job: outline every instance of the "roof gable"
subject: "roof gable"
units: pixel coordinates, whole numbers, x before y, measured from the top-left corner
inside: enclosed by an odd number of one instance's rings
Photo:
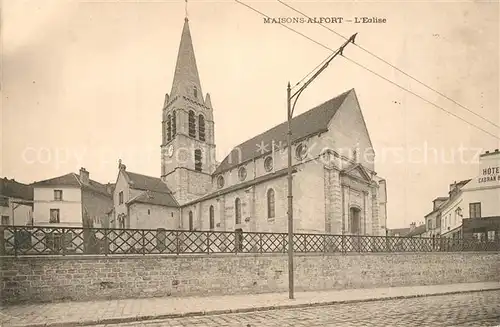
[[[358,163],[359,164],[355,164],[349,168],[346,169],[341,172],[344,174],[348,174],[348,175],[357,177],[360,179],[367,181],[371,181],[371,179],[370,175],[362,165]]]
[[[74,173],[69,173],[64,175],[41,181],[32,184],[34,188],[41,187],[53,187],[57,186],[59,187],[63,186],[68,187],[80,188],[80,189],[94,192],[111,197],[111,195],[108,191],[108,187],[105,185],[91,179],[89,179],[88,185],[81,182],[78,175]]]
[[[288,125],[286,121],[246,141],[235,147],[216,169],[214,175],[235,167],[244,162],[251,160],[264,154],[272,151],[272,144],[286,146],[287,132]],[[348,94],[355,91],[352,89],[330,100],[293,118],[291,122],[292,134],[292,144],[307,137],[322,132],[327,131],[329,123],[343,103]]]
[[[59,186],[78,187],[82,186],[76,174],[72,173],[69,173],[64,175],[45,180],[33,183],[32,185],[35,187],[40,187]]]

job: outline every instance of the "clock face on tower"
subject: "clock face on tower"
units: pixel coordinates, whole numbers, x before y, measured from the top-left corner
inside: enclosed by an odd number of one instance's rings
[[[173,146],[172,144],[168,146],[167,149],[167,155],[170,157],[172,157],[174,150]]]

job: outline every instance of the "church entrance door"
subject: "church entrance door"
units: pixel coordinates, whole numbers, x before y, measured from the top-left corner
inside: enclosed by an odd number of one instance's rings
[[[351,207],[349,212],[350,216],[350,223],[349,227],[351,235],[359,235],[360,233],[361,211],[359,208],[355,207]],[[361,247],[361,239],[358,237],[353,237],[351,241],[352,249],[355,251],[360,251]]]
[[[358,235],[360,234],[360,217],[361,211],[359,208],[355,207],[351,207],[350,210],[349,214],[350,218],[349,225],[349,230],[351,234]]]

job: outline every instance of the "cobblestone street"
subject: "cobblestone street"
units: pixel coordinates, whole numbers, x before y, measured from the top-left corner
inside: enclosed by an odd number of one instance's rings
[[[347,304],[339,304],[323,307],[268,311],[251,313],[210,316],[191,317],[114,325],[105,326],[138,327],[178,327],[185,326],[208,327],[217,326],[248,327],[323,326],[436,326],[493,326],[500,325],[500,290],[453,295],[435,296],[397,300],[367,302]]]

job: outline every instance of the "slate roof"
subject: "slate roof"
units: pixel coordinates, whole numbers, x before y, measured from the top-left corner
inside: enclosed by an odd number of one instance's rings
[[[84,184],[80,182],[79,175],[74,173],[69,173],[64,175],[49,179],[33,183],[32,186],[35,187],[63,186],[68,186],[77,188],[81,188],[83,190],[87,190],[99,193],[109,197],[113,196],[107,191],[107,185],[100,183],[90,179],[88,184]]]
[[[407,237],[411,237],[420,235],[426,232],[426,225],[424,224],[417,227],[416,227],[408,233],[401,236]]]
[[[389,236],[395,236],[397,233],[400,237],[401,236],[405,235],[410,232],[410,228],[400,228],[398,229],[389,229],[388,232]]]
[[[0,179],[0,196],[16,198],[31,201],[33,200],[33,186],[21,183],[20,183],[12,179],[10,180],[4,177]]]
[[[130,200],[128,203],[143,203],[166,206],[177,207],[178,204],[168,186],[159,178],[135,173],[127,171],[123,171],[126,175],[131,189],[146,191],[146,192]]]
[[[172,207],[178,207],[178,203],[176,201],[170,193],[152,192],[147,191],[129,201],[128,200],[128,204],[137,203],[141,203],[148,204],[165,206]]]
[[[296,142],[310,136],[327,131],[328,125],[350,92],[354,92],[354,88],[330,100],[293,118],[291,122],[292,128],[292,143]],[[235,167],[242,163],[253,159],[264,154],[263,152],[259,151],[258,145],[266,145],[266,149],[272,152],[272,141],[276,145],[286,145],[287,133],[287,123],[286,121],[246,141],[235,147],[216,169],[214,175]]]

